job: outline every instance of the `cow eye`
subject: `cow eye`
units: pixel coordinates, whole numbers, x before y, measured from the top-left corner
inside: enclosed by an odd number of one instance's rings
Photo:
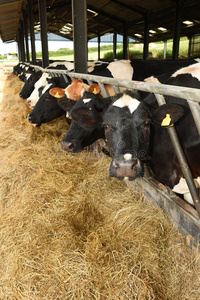
[[[146,126],[149,126],[150,124],[150,120],[145,120],[147,121],[143,124]]]
[[[110,125],[106,123],[104,123],[102,124],[104,129],[107,130],[114,131],[114,130],[113,126]]]

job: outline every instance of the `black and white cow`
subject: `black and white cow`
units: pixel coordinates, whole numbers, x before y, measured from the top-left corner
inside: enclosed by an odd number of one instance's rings
[[[122,179],[127,178],[133,180],[139,176],[143,176],[144,170],[144,162],[148,164],[153,173],[155,178],[178,193],[184,193],[188,192],[187,185],[183,186],[184,181],[181,169],[167,131],[165,127],[175,124],[176,130],[190,167],[197,186],[200,186],[200,138],[191,113],[186,100],[170,96],[165,97],[167,104],[160,107],[159,108],[155,97],[152,93],[141,102],[137,96],[126,92],[119,97],[107,107],[104,99],[99,99],[102,109],[100,111],[95,107],[89,107],[90,100],[86,101],[87,105],[79,106],[78,102],[72,108],[70,112],[72,119],[84,128],[92,130],[100,126],[104,127],[106,136],[112,157],[112,161],[110,166],[109,175]],[[167,80],[166,84],[173,85],[200,88],[200,62],[188,67],[182,68],[176,72]]]
[[[39,92],[39,99],[36,104],[31,113],[27,117],[30,123],[31,123],[35,126],[39,126],[43,123],[47,123],[55,119],[60,117],[66,113],[57,103],[57,98],[51,95],[49,92],[52,88],[57,87],[65,88],[69,83],[66,83],[66,82],[63,76],[58,76],[60,77],[47,78],[48,82],[48,83],[43,89],[39,89],[38,94]]]
[[[20,97],[24,99],[26,99],[30,96],[33,91],[35,87],[35,83],[40,79],[42,75],[42,71],[36,71],[38,72],[33,72],[26,80],[23,87],[22,88],[22,89],[19,94]]]
[[[38,71],[33,73],[32,73],[30,77],[28,77],[25,81],[25,83],[20,93],[19,94],[20,97],[24,99],[28,99],[27,101],[31,108],[34,107],[34,106],[39,98],[39,89],[46,86],[48,83],[48,79],[50,79],[51,75],[46,73],[42,73],[42,71]],[[74,67],[74,63],[70,62],[54,62],[49,65],[46,69],[50,69],[67,70],[72,70]],[[43,76],[42,80],[39,79]]]
[[[34,73],[34,67],[28,66],[26,64],[19,62],[21,63],[19,63],[15,66],[13,68],[13,74],[18,76],[18,77],[21,81],[25,82],[32,73]]]
[[[94,142],[101,138],[105,138],[104,128],[100,125],[96,124],[95,128],[91,128],[93,129],[83,127],[76,122],[77,121],[72,120],[71,126],[62,140],[62,149],[66,151],[75,153],[81,151],[86,147],[90,145]],[[99,113],[107,108],[118,95],[102,99],[95,94],[91,92],[86,91],[83,95],[78,101],[70,100],[65,97],[63,97],[58,100],[58,104],[67,112],[74,109],[85,108],[91,110],[96,109]]]

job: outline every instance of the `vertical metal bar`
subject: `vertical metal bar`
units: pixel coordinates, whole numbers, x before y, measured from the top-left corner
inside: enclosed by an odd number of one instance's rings
[[[190,101],[188,101],[188,104],[190,108],[192,115],[198,131],[200,136],[200,105],[198,103]]]
[[[22,62],[23,61],[25,61],[25,56],[24,41],[24,35],[23,22],[20,20],[21,29],[20,32],[21,48],[22,57],[21,55]]]
[[[116,94],[120,93],[120,90],[118,86],[113,86],[113,88]]]
[[[126,59],[128,58],[128,27],[126,22],[125,21],[123,28],[123,58]]]
[[[47,25],[46,8],[46,0],[38,0],[39,11],[40,21],[41,31],[41,35],[42,53],[42,64],[43,68],[47,67],[49,64],[49,59],[48,46],[47,29]]]
[[[101,93],[104,98],[108,97],[106,90],[104,86],[104,84],[98,82],[99,85],[101,90]]]
[[[191,51],[192,41],[192,36],[190,36],[188,37],[189,41],[188,52],[188,59],[191,55]]]
[[[22,59],[21,44],[21,40],[20,33],[21,35],[20,30],[18,30],[18,36],[17,40],[18,44],[18,53],[19,61],[23,60]]]
[[[72,0],[72,10],[73,30],[74,54],[74,60],[75,72],[82,73],[87,73],[87,59],[88,55],[87,50],[87,2],[86,0],[79,1],[81,0]]]
[[[167,49],[167,40],[165,40],[164,43],[164,50],[163,59],[166,59]]]
[[[101,38],[99,32],[98,34],[98,60],[100,60],[100,48]]]
[[[115,29],[113,36],[113,59],[116,59],[116,53],[117,39],[117,33]]]
[[[178,136],[174,127],[169,127],[171,128],[167,128],[171,141],[175,151],[184,177],[187,183],[189,189],[195,206],[199,216],[200,216],[200,201],[196,187],[188,164],[186,158],[179,141]],[[164,97],[161,95],[155,93],[156,98],[159,105],[159,106],[164,104],[166,103]]]
[[[28,4],[29,18],[30,35],[31,45],[32,62],[34,64],[36,63],[36,59],[35,42],[34,26],[33,9],[32,0],[28,0]]]
[[[148,58],[149,46],[149,27],[150,19],[148,14],[145,14],[145,21],[144,36],[144,40],[143,55],[143,59],[147,59]]]

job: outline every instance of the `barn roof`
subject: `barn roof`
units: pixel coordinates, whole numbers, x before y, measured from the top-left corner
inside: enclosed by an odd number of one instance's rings
[[[128,28],[128,36],[143,40],[144,34],[145,19],[149,17],[150,25],[150,32],[149,41],[152,42],[170,39],[174,37],[176,11],[177,3],[179,8],[183,13],[182,21],[191,21],[190,25],[182,22],[181,31],[181,36],[191,36],[200,33],[199,25],[200,23],[200,0],[182,0],[178,1],[174,0],[122,0],[87,0],[87,19],[88,39],[90,39],[106,33],[117,32],[123,35],[124,28]],[[6,42],[12,41],[17,39],[19,29],[24,16],[23,11],[27,12],[28,0],[0,0],[0,34],[3,41]],[[71,0],[46,0],[47,22],[48,32],[54,33],[72,40],[73,34]],[[32,0],[33,6],[34,23],[36,33],[40,29],[39,16],[38,0]]]

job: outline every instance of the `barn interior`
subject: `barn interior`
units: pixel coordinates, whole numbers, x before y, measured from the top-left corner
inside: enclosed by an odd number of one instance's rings
[[[199,259],[199,218],[196,210],[187,203],[187,211],[181,208],[181,215],[177,208],[182,205],[181,199],[174,196],[174,201],[170,200],[169,213],[180,222],[178,231],[167,214],[165,193],[167,188],[160,184],[159,199],[165,211],[143,200],[143,185],[139,191],[129,188],[122,182],[106,176],[110,163],[110,158],[106,156],[99,158],[93,153],[86,151],[74,154],[64,152],[59,145],[68,127],[65,116],[36,128],[27,123],[27,116],[30,110],[24,100],[18,96],[23,84],[15,75],[6,76],[0,111],[1,130],[0,135],[0,212],[1,235],[0,246],[0,299],[40,300],[71,299],[83,300],[94,299],[123,299],[196,300],[200,299],[199,282],[200,278]],[[42,54],[42,65],[44,69],[49,63],[48,44],[47,33],[51,32],[74,41],[75,72],[86,73],[87,49],[87,41],[97,36],[99,43],[102,35],[114,33],[113,57],[115,57],[117,33],[123,35],[123,56],[128,59],[128,37],[144,43],[143,59],[148,59],[148,46],[150,42],[174,40],[173,59],[178,59],[180,37],[186,36],[190,42],[188,57],[198,55],[196,41],[199,34],[200,0],[86,0],[0,0],[0,35],[4,43],[17,42],[20,61],[37,65],[34,34],[41,31]],[[148,198],[158,198],[158,193],[148,190]],[[31,50],[28,44],[28,35],[31,41]],[[156,186],[156,182],[152,181],[152,185]]]
[[[36,63],[34,41],[34,33],[41,31],[41,37],[43,56],[43,67],[48,66],[48,50],[47,33],[50,32],[74,41],[74,54],[75,60],[85,61],[87,54],[87,41],[95,37],[100,41],[100,37],[105,34],[114,33],[114,45],[117,33],[123,35],[123,54],[124,58],[128,58],[127,46],[129,37],[144,43],[143,54],[143,59],[148,59],[148,46],[150,42],[165,41],[173,38],[173,59],[178,59],[180,37],[185,36],[189,39],[190,43],[188,56],[192,56],[200,54],[194,50],[198,47],[195,43],[196,37],[199,33],[200,15],[199,17],[200,3],[198,0],[166,0],[162,1],[156,0],[150,2],[146,0],[124,0],[126,1],[112,0],[108,1],[102,0],[97,1],[93,0],[84,1],[72,0],[23,0],[0,0],[1,13],[0,22],[0,34],[3,42],[17,41],[19,50],[19,57],[21,61],[30,62],[28,40],[28,35],[30,35],[31,41],[32,63]],[[80,70],[84,71],[84,66],[80,66]]]

